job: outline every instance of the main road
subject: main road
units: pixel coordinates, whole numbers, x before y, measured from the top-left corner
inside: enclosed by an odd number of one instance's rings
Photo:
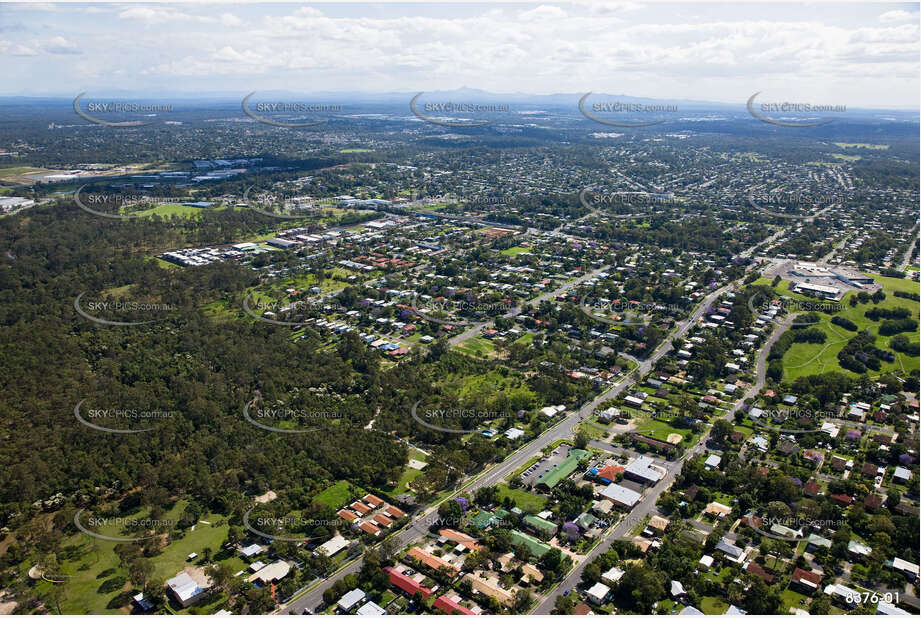
[[[678,328],[646,359],[608,390],[582,406],[577,413],[571,414],[545,431],[536,438],[499,463],[489,467],[446,499],[452,499],[462,492],[474,492],[479,488],[494,485],[513,473],[530,459],[554,442],[571,436],[577,424],[589,416],[604,402],[617,396],[634,383],[637,376],[642,376],[661,358],[672,349],[672,339],[683,337],[716,298],[734,286],[734,282],[713,291],[700,302],[688,320],[679,323]],[[323,591],[348,574],[358,572],[362,565],[362,558],[357,558],[326,579],[322,583],[286,605],[281,606],[277,612],[300,614],[305,608],[312,611],[323,602]],[[437,518],[437,505],[432,505],[416,516],[408,526],[393,536],[397,548],[405,547],[419,541],[427,532],[428,525]],[[604,270],[599,269],[563,286],[568,289]],[[561,288],[533,299],[530,303],[539,303],[541,299],[551,298],[565,290]],[[654,506],[656,500],[648,496],[644,502]],[[680,463],[675,462],[672,468]],[[653,490],[658,493],[662,490]]]
[[[648,516],[659,513],[656,504],[661,494],[671,487],[685,460],[696,455],[704,450],[710,430],[708,429],[700,441],[684,453],[682,457],[674,461],[665,461],[666,476],[652,488],[647,491],[628,515],[605,535],[604,539],[587,554],[582,559],[559,584],[544,597],[531,613],[546,615],[551,614],[555,606],[556,592],[560,590],[574,589],[581,581],[583,569],[598,556],[608,551],[615,540],[630,539],[629,531]],[[755,396],[763,388],[765,383],[767,356],[775,341],[789,328],[793,315],[777,325],[760,351],[756,365],[756,381],[727,413],[737,411],[747,398]],[[726,286],[707,297],[695,313],[698,318],[714,298],[728,290],[730,286]],[[685,333],[695,320],[691,320],[683,328]]]
[[[454,498],[462,492],[474,492],[479,488],[493,485],[503,480],[552,443],[570,436],[578,423],[592,415],[599,406],[616,397],[652,368],[658,360],[673,349],[672,342],[685,336],[716,298],[735,287],[738,282],[733,281],[711,292],[700,302],[687,320],[679,322],[677,328],[642,362],[608,390],[583,405],[577,413],[571,414],[546,430],[536,438],[513,453],[500,463],[491,466],[469,481],[445,500]],[[305,608],[311,611],[323,603],[322,592],[347,575],[361,571],[363,560],[359,556],[301,596],[287,604],[280,606],[276,613],[301,614]],[[409,525],[392,537],[397,547],[403,548],[416,542],[426,534],[428,526],[437,516],[437,504],[429,507],[415,517]],[[648,493],[633,513],[651,512],[659,495],[671,484],[682,460],[667,464],[668,476]],[[549,300],[606,270],[606,266],[573,280],[554,290],[539,296],[524,304],[533,306],[544,300]],[[451,346],[455,345],[479,333],[485,325],[481,325],[452,339]],[[581,568],[574,570],[565,581],[581,578]],[[592,551],[581,564],[585,564],[605,544],[601,543]],[[623,532],[620,524],[610,532],[611,538]],[[782,234],[782,229],[758,245],[772,241]],[[687,451],[685,457],[700,450],[703,446],[699,444]],[[742,257],[750,257],[757,246],[742,253]],[[537,609],[544,609],[551,600],[549,596]],[[520,312],[516,308],[505,315],[510,318]]]

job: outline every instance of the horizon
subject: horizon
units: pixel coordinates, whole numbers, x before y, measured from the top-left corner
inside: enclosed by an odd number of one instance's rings
[[[290,84],[310,84],[314,93],[452,92],[462,87],[494,93],[548,96],[587,92],[624,93],[640,98],[737,104],[759,90],[779,100],[841,105],[857,109],[919,109],[918,3],[857,4],[748,4],[744,5],[668,3],[641,5],[627,3],[531,2],[490,5],[462,3],[438,4],[305,4],[275,3],[143,4],[36,4],[0,3],[0,53],[8,70],[1,97],[58,97],[96,91],[197,93],[300,92]],[[35,84],[34,75],[44,75],[41,87]]]

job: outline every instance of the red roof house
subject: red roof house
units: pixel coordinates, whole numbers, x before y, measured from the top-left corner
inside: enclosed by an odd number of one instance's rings
[[[399,588],[410,595],[414,595],[417,591],[421,593],[425,600],[432,594],[431,590],[423,586],[411,578],[399,572],[392,567],[384,567],[384,572],[388,573],[389,579],[391,584]]]
[[[475,612],[461,605],[446,595],[437,598],[433,605],[434,608],[439,609],[450,615],[454,614],[475,615]]]

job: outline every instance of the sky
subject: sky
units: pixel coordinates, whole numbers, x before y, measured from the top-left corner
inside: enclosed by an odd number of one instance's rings
[[[245,93],[280,89],[296,92],[410,92],[472,88],[501,93],[605,93],[660,98],[742,103],[757,90],[765,100],[883,108],[919,108],[919,4],[803,3],[578,2],[459,3],[122,3],[0,4],[0,95],[61,96],[117,90],[154,96],[158,93]]]

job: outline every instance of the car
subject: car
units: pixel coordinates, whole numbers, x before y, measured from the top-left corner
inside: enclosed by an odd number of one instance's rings
[[[572,589],[566,589],[563,594],[564,597],[566,597],[570,594],[571,590]]]
[[[409,569],[403,573],[407,576],[412,576],[416,574],[416,571],[412,569]]]

